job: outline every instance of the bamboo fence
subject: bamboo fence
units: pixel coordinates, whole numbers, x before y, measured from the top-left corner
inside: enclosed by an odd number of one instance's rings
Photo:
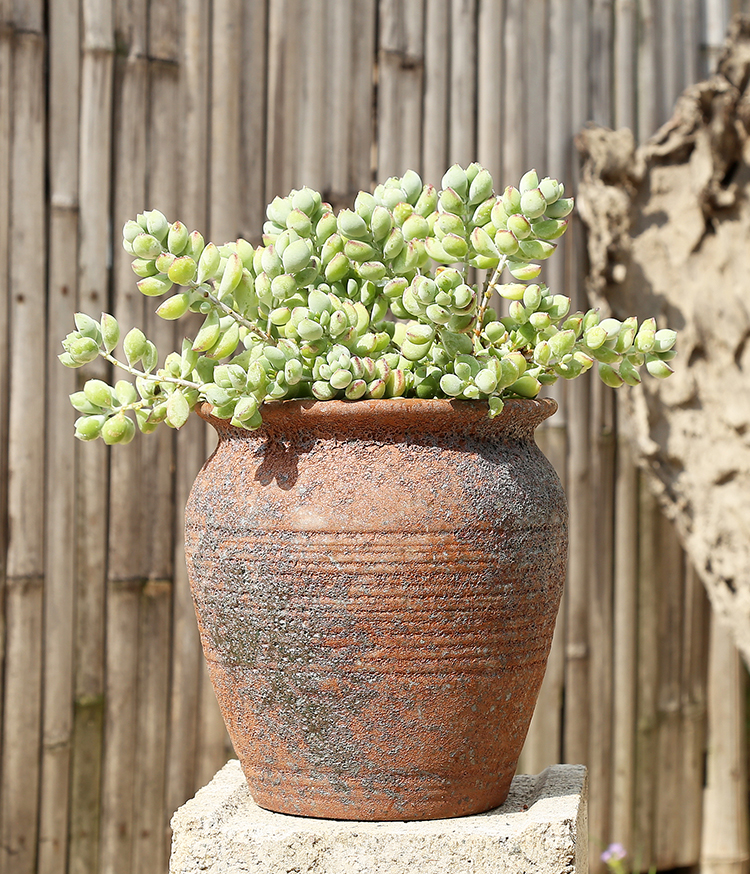
[[[480,160],[506,185],[534,164],[575,189],[577,166],[572,137],[586,122],[631,127],[642,140],[668,118],[676,95],[709,72],[732,13],[750,10],[749,0],[81,0],[0,0],[0,299],[0,653],[0,874],[133,874],[167,872],[169,815],[213,775],[232,753],[203,667],[182,556],[181,508],[211,440],[198,423],[115,448],[75,442],[68,395],[80,385],[81,373],[60,367],[56,357],[74,311],[114,311],[125,328],[145,322],[153,339],[169,345],[175,328],[158,320],[139,293],[118,239],[123,221],[154,205],[214,239],[257,238],[267,201],[297,185],[316,186],[334,206],[349,204],[357,190],[411,166],[436,183],[449,163]],[[556,392],[562,409],[539,438],[567,488],[571,512],[569,580],[545,684],[521,764],[534,773],[554,761],[583,762],[589,766],[592,871],[610,840],[626,844],[640,869],[699,865],[704,874],[747,871],[748,850],[744,710],[745,673],[725,633],[713,623],[703,590],[618,433],[616,398],[583,379]],[[546,277],[582,304],[583,238],[575,229]]]

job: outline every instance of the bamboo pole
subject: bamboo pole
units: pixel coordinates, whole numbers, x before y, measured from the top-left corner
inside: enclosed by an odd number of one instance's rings
[[[77,694],[74,702],[73,751],[70,780],[71,784],[68,862],[68,874],[86,874],[98,870],[100,837],[100,790],[99,781],[102,769],[102,754],[104,723],[104,695],[92,696]]]
[[[589,725],[587,717],[589,693],[588,588],[591,508],[588,497],[590,486],[589,384],[587,379],[565,387],[569,446],[568,474],[569,528],[569,556],[566,603],[566,656],[564,735],[564,761],[585,764],[588,760],[588,739]],[[570,132],[578,130],[588,116],[588,72],[587,68],[588,16],[587,2],[577,1],[570,13],[572,22],[570,54]],[[572,292],[572,303],[575,308],[585,308],[581,271],[584,255],[583,236],[579,225],[573,227],[572,247],[576,255],[568,260],[568,287]],[[572,173],[571,184],[575,186],[576,174]]]
[[[40,7],[28,2],[17,6],[12,51],[12,113],[10,149],[9,306],[8,362],[20,362],[8,370],[8,530],[5,601],[6,619],[1,805],[2,812],[0,870],[17,874],[31,874],[36,867],[39,803],[38,787],[41,732],[44,541],[45,383],[45,263],[40,254],[46,251],[45,169],[44,158],[46,127],[44,92],[45,48]]]
[[[10,310],[10,286],[9,263],[10,233],[10,180],[13,91],[12,64],[13,35],[10,9],[5,8],[9,0],[1,0],[0,5],[0,299],[3,303],[0,307],[0,672],[4,671],[5,659],[6,628],[5,596],[7,585],[8,514],[8,450],[9,386]],[[3,731],[3,697],[0,695],[0,739]],[[0,830],[2,827],[2,811],[0,807]]]
[[[212,239],[219,243],[236,239],[242,223],[243,178],[240,164],[241,112],[241,90],[237,84],[241,82],[242,42],[237,33],[237,25],[242,19],[242,0],[220,0],[212,5],[211,86],[210,115],[211,136],[209,153],[210,157],[209,232]]]
[[[637,99],[636,79],[638,15],[637,0],[616,0],[615,11],[613,57],[614,115],[615,129],[629,127],[635,131]]]
[[[477,144],[477,0],[451,0],[450,53],[450,107],[449,132],[449,164],[457,162],[464,166],[476,160]]]
[[[351,49],[353,56],[351,64],[350,120],[349,153],[346,159],[348,188],[347,205],[351,203],[351,195],[361,189],[367,190],[372,186],[376,155],[375,120],[373,110],[375,103],[375,79],[377,64],[377,52],[376,29],[378,10],[377,0],[361,0],[357,4],[352,4]]]
[[[632,831],[632,773],[634,750],[634,713],[625,709],[635,704],[635,642],[637,623],[636,573],[634,563],[634,551],[637,546],[637,490],[637,478],[632,457],[627,447],[621,443],[622,455],[618,452],[619,478],[625,503],[620,510],[615,509],[616,533],[616,541],[615,594],[617,607],[616,630],[620,628],[620,639],[615,641],[615,686],[614,739],[615,749],[612,835],[622,835],[623,846],[630,846]],[[637,119],[637,52],[638,12],[636,0],[616,0],[614,12],[613,73],[613,116],[615,130],[627,126],[636,137]]]
[[[524,68],[523,40],[525,0],[506,0],[505,9],[505,23],[503,35],[503,53],[504,60],[503,83],[503,119],[505,131],[502,150],[503,164],[502,176],[505,185],[517,185],[518,181],[525,170],[526,143],[525,132],[524,89],[518,73]]]
[[[67,398],[77,387],[77,372],[59,365],[60,338],[71,328],[71,306],[77,295],[77,265],[69,253],[77,251],[78,225],[78,168],[79,16],[77,6],[56,5],[50,9],[49,78],[49,183],[50,191],[48,309],[48,420],[57,426],[48,431],[46,461],[46,501],[45,588],[43,746],[41,770],[38,874],[55,874],[66,867],[68,852],[68,825],[70,809],[75,635],[75,575],[76,447],[72,436],[75,414]]]
[[[167,798],[170,813],[197,788],[206,784],[227,759],[228,740],[221,715],[203,663],[188,586],[183,554],[177,559],[173,608],[173,663],[171,717],[172,737],[176,726],[186,727],[177,749],[170,745]],[[282,86],[285,3],[276,1],[261,15],[256,4],[246,9],[245,36],[258,53],[252,71],[257,72],[260,59],[267,65],[267,81],[253,81],[253,101],[243,120],[252,133],[260,129],[265,133],[265,144],[248,138],[245,152],[255,169],[257,184],[255,210],[282,190],[279,163],[286,155]],[[212,130],[210,140],[206,137],[208,117],[216,117],[211,107],[213,91],[207,92],[208,69],[217,70],[226,78],[232,67],[218,63],[214,55],[231,35],[231,15],[226,8],[217,13],[224,30],[209,44],[211,5],[205,0],[190,0],[185,27],[182,100],[185,113],[185,167],[207,165],[217,132]],[[206,457],[206,429],[190,422],[185,440],[178,441],[176,496],[180,533],[174,546],[181,551],[184,504],[195,474]],[[209,211],[211,216],[211,234],[215,234],[214,223],[223,204],[214,178],[209,191],[202,178],[186,185],[183,191],[186,213],[196,225],[207,229]],[[252,116],[267,107],[268,119],[259,124]],[[266,155],[259,165],[265,168],[264,177],[258,179],[257,152]],[[240,119],[237,128],[229,128],[231,136],[242,136]],[[271,159],[277,149],[281,153],[272,166]],[[268,44],[260,55],[259,39]],[[223,81],[224,87],[234,89],[233,82]],[[234,179],[229,182],[237,190],[240,180]],[[234,124],[231,113],[225,124]],[[239,196],[239,191],[231,191],[229,197]],[[191,427],[195,442],[189,439]]]
[[[100,50],[106,52],[111,51],[113,36],[115,29],[115,16],[121,14],[122,8],[112,2],[101,2],[101,0],[81,0],[82,42],[82,48],[86,51],[94,52]],[[124,15],[130,15],[129,10]],[[119,25],[117,29],[121,33]]]
[[[548,29],[545,52],[548,58],[545,65],[546,81],[541,85],[547,97],[545,103],[544,127],[540,128],[538,119],[529,126],[528,135],[533,138],[544,139],[545,146],[543,150],[537,150],[537,157],[543,153],[539,166],[540,176],[549,175],[568,185],[573,177],[571,164],[573,133],[571,126],[570,35],[571,25],[571,7],[568,3],[551,2],[547,7]],[[564,291],[568,288],[567,275],[572,254],[572,234],[557,243],[558,249],[555,258],[545,264],[545,282],[556,291]],[[559,408],[554,420],[548,420],[543,426],[567,429],[566,384],[562,381],[548,389],[548,394],[558,402]],[[566,603],[564,599],[561,611],[565,616]]]
[[[293,186],[297,169],[298,115],[300,95],[300,71],[297,61],[300,39],[299,27],[301,14],[300,0],[270,0],[268,16],[268,102],[266,156],[266,199],[268,203],[276,196],[285,196]]]
[[[153,21],[149,28],[149,63],[148,80],[150,113],[147,166],[150,170],[147,179],[148,202],[159,207],[173,221],[179,210],[180,163],[168,147],[180,125],[179,100],[179,34],[165,27],[154,40]],[[142,455],[146,484],[144,515],[144,548],[149,557],[145,570],[150,580],[170,581],[173,573],[173,477],[175,433],[164,427],[143,444]],[[156,302],[146,299],[146,331],[164,355],[178,344],[176,324],[156,316]],[[178,20],[179,14],[177,0],[170,0],[175,6],[168,18]],[[166,662],[168,645],[163,654]],[[241,201],[241,190],[235,197]],[[236,226],[231,239],[236,238]]]
[[[659,78],[658,71],[658,54],[659,50],[656,21],[658,4],[653,0],[640,0],[639,35],[637,66],[637,91],[638,95],[637,112],[637,142],[643,142],[655,132],[661,123],[658,99]]]
[[[515,87],[523,88],[524,112],[524,121],[525,161],[522,172],[532,167],[547,168],[547,138],[546,134],[548,82],[548,30],[539,23],[548,20],[548,0],[526,0],[524,11],[523,73],[521,82],[516,81]],[[542,175],[547,173],[546,168]]]
[[[394,0],[381,0],[379,7],[378,81],[377,102],[377,179],[393,175],[401,175],[408,169],[421,170],[422,142],[422,107],[424,60],[423,28],[424,12],[421,3],[404,4]]]
[[[141,440],[108,452],[110,464],[108,548],[105,613],[104,746],[101,781],[100,870],[103,874],[124,874],[132,870],[133,848],[133,818],[136,748],[136,696],[138,597],[144,575],[142,495],[144,480],[140,467]],[[112,306],[124,334],[134,325],[143,323],[144,308],[136,289],[119,238],[123,222],[145,207],[145,171],[146,163],[144,110],[148,105],[146,56],[147,12],[145,7],[131,8],[119,5],[110,11],[117,14],[117,30],[124,48],[114,69],[114,28],[100,34],[96,52],[84,53],[84,121],[89,111],[98,128],[87,134],[93,141],[95,166],[81,167],[82,179],[85,172],[91,188],[81,195],[82,225],[88,212],[94,215],[103,208],[112,217],[116,244],[114,248]],[[90,252],[101,283],[107,282],[98,250]],[[100,94],[94,90],[94,83],[106,81],[108,87]],[[111,188],[110,150],[117,171]],[[101,247],[107,244],[106,230],[96,230],[102,234]],[[113,77],[117,101],[112,105]]]
[[[661,50],[660,64],[662,71],[661,116],[662,123],[670,118],[675,101],[685,87],[683,76],[684,60],[684,19],[686,3],[682,0],[667,0],[660,5],[661,14],[660,18],[661,32],[660,46]]]
[[[146,874],[167,869],[169,855],[168,832],[170,813],[166,809],[167,710],[169,699],[170,614],[171,610],[172,580],[148,580],[140,595],[138,642],[138,667],[137,688],[138,702],[137,725],[137,768],[134,788],[133,859],[133,874]]]
[[[534,29],[534,15],[544,14],[549,16],[548,36],[532,38],[527,44],[533,53],[540,51],[540,38],[545,55],[549,56],[548,63],[543,63],[527,86],[550,94],[549,100],[542,99],[535,109],[544,113],[540,116],[530,112],[526,131],[528,138],[542,140],[549,145],[537,150],[535,156],[528,155],[528,166],[536,164],[542,176],[548,173],[564,180],[566,173],[566,157],[570,155],[569,92],[566,87],[568,62],[569,24],[566,7],[562,4],[549,4],[544,10],[538,5],[527,9],[526,28]],[[525,747],[525,767],[531,774],[559,761],[562,754],[562,725],[565,671],[565,635],[567,608],[567,597],[564,593],[544,681]],[[564,392],[556,385],[549,394],[562,403],[558,413],[537,432],[537,442],[556,468],[567,494],[568,488],[567,458],[569,449],[566,411],[563,400]],[[566,284],[564,279],[566,266],[563,250],[555,260],[545,266],[545,280],[554,288],[564,288]],[[566,74],[557,78],[562,69]]]
[[[589,730],[589,788],[596,801],[590,810],[589,829],[591,840],[591,868],[596,871],[601,850],[596,841],[606,847],[610,831],[611,813],[612,706],[613,659],[612,644],[614,633],[613,621],[614,483],[615,476],[614,395],[597,379],[592,384],[592,404],[591,413],[592,481],[591,500],[593,504],[591,538],[592,542],[589,601],[589,643],[592,656],[590,665]]]
[[[523,78],[524,99],[528,104],[522,136],[529,145],[523,170],[536,168],[541,178],[549,174],[564,183],[571,178],[570,165],[572,137],[571,122],[570,54],[570,23],[571,7],[567,4],[536,1],[525,9],[524,65],[529,71]],[[559,243],[558,255],[544,266],[543,281],[554,290],[561,291],[567,287],[566,274],[572,249],[569,238]],[[562,382],[545,389],[545,394],[559,402],[559,410],[554,420],[543,423],[543,428],[566,429],[565,386]],[[539,15],[548,21],[548,27],[540,29],[537,24]],[[560,613],[565,617],[566,603],[564,599]]]
[[[642,870],[647,870],[655,861],[655,849],[656,837],[654,833],[657,768],[657,705],[659,674],[659,665],[655,655],[659,650],[659,609],[658,540],[656,536],[659,513],[658,506],[646,482],[645,475],[641,475],[639,486],[638,644],[637,708],[636,739],[634,838],[630,849],[631,857],[638,860]]]
[[[158,2],[148,2],[148,52],[149,58],[173,63],[177,61],[178,44],[180,39],[179,26],[181,18],[181,3],[176,0],[158,0]]]
[[[591,118],[595,123],[610,126],[612,114],[612,89],[611,48],[613,40],[613,0],[592,0],[589,57],[590,61],[591,105]]]
[[[502,143],[504,131],[503,114],[503,58],[499,48],[503,43],[503,34],[505,11],[505,0],[479,0],[478,7],[477,34],[477,160],[492,173],[497,189],[501,190],[505,184],[502,178]],[[430,87],[428,73],[426,89]]]
[[[548,98],[546,109],[547,138],[548,147],[544,165],[546,172],[568,185],[572,179],[573,137],[575,130],[572,123],[572,94],[570,68],[572,60],[570,34],[572,26],[570,4],[551,1],[548,8],[549,21],[547,83]],[[564,271],[571,256],[569,251],[565,250],[561,268],[561,288],[564,280]]]
[[[300,189],[304,184],[320,191],[324,187],[326,179],[325,172],[328,122],[325,111],[325,95],[328,48],[326,40],[325,0],[307,0],[302,9],[301,31],[305,36],[300,42],[300,55],[299,62],[302,72],[299,88],[299,129],[302,133],[298,146],[298,167],[293,185]]]
[[[701,861],[701,874],[745,874],[750,868],[750,858],[748,834],[746,709],[747,676],[730,634],[713,615],[710,628],[708,722],[708,745],[707,778],[704,798]]]
[[[242,80],[242,35],[237,36],[237,27],[242,25],[242,4],[234,0],[225,0],[211,6],[212,34],[208,63],[211,70],[211,91],[209,105],[211,132],[208,149],[211,172],[211,185],[207,192],[210,236],[221,242],[237,238],[243,222],[245,192],[242,185],[244,170],[241,165],[243,124],[241,93],[236,84]],[[269,40],[276,48],[268,51],[269,71],[268,106],[275,123],[267,122],[267,144],[275,137],[275,147],[266,150],[266,191],[260,186],[257,197],[270,199],[278,193],[286,193],[291,186],[294,169],[292,151],[296,129],[293,110],[287,101],[294,97],[297,80],[292,66],[297,48],[296,35],[300,8],[291,0],[272,3],[268,13]],[[203,786],[227,760],[228,741],[225,728],[211,686],[206,682],[204,669],[198,676],[191,677],[190,697],[196,690],[199,696],[199,712],[194,727],[196,741],[195,786]],[[265,19],[252,18],[245,25],[265,26]],[[189,454],[194,464],[206,460]],[[283,28],[287,14],[290,18],[288,32]],[[201,84],[193,80],[199,96],[202,90]],[[182,618],[186,623],[189,612],[183,609]],[[184,494],[187,484],[184,479],[181,487]],[[202,455],[207,447],[202,442]]]
[[[590,510],[588,500],[589,478],[588,430],[586,426],[588,411],[587,385],[571,386],[567,396],[569,448],[567,483],[569,510],[569,554],[566,601],[565,690],[564,735],[563,739],[564,761],[582,764],[588,763],[589,733],[588,707],[589,695],[589,672],[590,656],[588,634],[588,554],[590,546],[589,523]]]
[[[571,134],[577,133],[591,117],[590,105],[589,76],[589,47],[591,39],[590,33],[592,26],[589,13],[589,0],[573,0],[569,11],[571,16],[570,49],[570,57],[571,61],[569,69],[571,102],[570,129]],[[573,169],[577,169],[577,162]]]
[[[147,201],[150,206],[158,206],[172,221],[177,214],[179,203],[180,164],[169,147],[179,126],[178,35],[164,28],[156,42],[152,42],[153,27],[149,27],[148,105],[150,114],[146,165]],[[141,456],[144,478],[144,491],[141,497],[143,571],[149,579],[161,581],[171,580],[173,570],[173,478],[175,433],[167,428],[160,428],[150,439],[142,441]],[[163,356],[177,346],[177,327],[174,322],[161,319],[155,312],[158,302],[145,298],[145,330]],[[238,215],[241,198],[239,186],[229,199],[231,215]],[[227,239],[237,239],[237,225]],[[135,278],[131,274],[128,291],[132,290]],[[172,41],[168,43],[164,34],[171,34]],[[179,16],[175,2],[174,17]],[[163,655],[166,662],[168,646]]]
[[[204,235],[208,233],[208,173],[203,171],[208,168],[210,99],[209,89],[210,71],[210,5],[208,0],[183,0],[181,40],[182,52],[180,66],[180,100],[182,141],[181,146],[182,163],[180,183],[180,217],[191,230],[198,229]],[[262,150],[262,137],[248,143],[253,159],[257,161],[257,153]]]
[[[261,145],[266,139],[267,45],[266,39],[267,25],[267,8],[265,3],[244,4],[243,15],[243,60],[240,71],[243,96],[240,135],[240,153],[242,188],[241,207],[241,235],[255,245],[259,245],[262,226],[266,219],[265,162],[265,152]],[[196,81],[194,95],[202,97],[204,87]],[[189,62],[186,56],[184,60],[185,68]],[[325,117],[325,110],[321,108],[321,115]],[[188,70],[183,69],[183,78]]]
[[[106,619],[107,630],[106,688],[105,693],[105,742],[102,774],[100,871],[104,874],[129,874],[133,866],[133,828],[137,750],[136,732],[137,718],[137,670],[138,610],[142,584],[139,579],[108,579]],[[113,530],[118,531],[113,519]]]
[[[594,544],[589,575],[589,626],[588,633],[590,650],[589,747],[588,758],[590,790],[595,801],[591,807],[589,827],[590,838],[590,866],[594,872],[603,868],[600,860],[601,844],[606,845],[610,829],[611,816],[612,690],[613,659],[612,648],[613,624],[613,537],[614,533],[613,496],[615,462],[614,422],[614,396],[597,378],[591,382],[591,458],[592,472],[590,500],[593,504],[591,515],[591,537]],[[590,118],[597,123],[611,127],[613,114],[611,67],[612,25],[613,9],[612,0],[592,0],[589,37],[589,67],[591,87]]]
[[[167,751],[166,810],[168,816],[191,797],[199,786],[197,779],[199,689],[202,676],[202,656],[184,558],[184,507],[193,480],[206,456],[206,427],[198,420],[190,419],[176,443],[175,457],[174,558],[174,584],[172,598],[171,684],[169,706],[169,742]],[[207,228],[207,174],[191,172],[193,168],[207,165],[208,133],[209,4],[204,0],[190,0],[183,9],[182,53],[180,67],[181,169],[179,215],[184,216],[189,228]],[[258,169],[246,165],[248,174],[257,179],[256,197],[263,197],[262,177],[258,179]],[[257,158],[262,136],[249,141]],[[249,111],[259,111],[254,102]],[[257,85],[262,91],[265,83],[261,81]]]
[[[326,81],[325,95],[326,99],[326,114],[330,121],[330,139],[324,189],[328,200],[335,209],[344,205],[350,206],[348,199],[350,183],[350,163],[352,159],[350,140],[354,135],[354,125],[355,89],[353,75],[355,61],[362,60],[354,50],[355,29],[354,18],[361,4],[353,4],[345,0],[329,0],[326,9],[326,26],[329,36],[329,45],[339,47],[336,51],[332,48],[328,62],[329,74]],[[348,50],[342,50],[342,46],[349,46]],[[366,146],[369,155],[369,140]]]
[[[106,449],[102,444],[76,445],[77,505],[76,509],[75,668],[73,747],[71,761],[71,805],[68,860],[69,874],[87,874],[99,866],[101,783],[103,756],[104,658],[107,498],[108,470]],[[79,301],[85,297],[82,291],[83,278],[88,276],[87,253],[80,252],[78,275]],[[97,369],[93,372],[98,376],[107,376]]]
[[[149,557],[145,569],[148,580],[141,592],[138,610],[137,707],[136,735],[139,766],[135,774],[133,829],[133,871],[138,874],[164,869],[168,861],[168,829],[169,815],[166,811],[167,738],[169,705],[169,658],[171,651],[170,615],[172,595],[174,506],[173,501],[174,433],[165,427],[144,442],[141,457],[145,479],[142,500],[143,531],[141,549]],[[155,27],[153,5],[148,33],[150,134],[148,145],[148,200],[174,219],[178,210],[180,163],[165,145],[170,144],[179,125],[179,34],[170,26]],[[155,316],[153,302],[147,301],[146,330],[163,354],[175,347],[176,333],[175,324]],[[157,13],[177,22],[178,10],[175,2],[173,9],[167,4]]]
[[[16,32],[17,36],[25,33],[40,34],[44,33],[45,19],[45,11],[44,4],[38,0],[6,0],[7,5],[2,12],[2,20],[10,25]]]
[[[706,592],[693,566],[687,563],[684,579],[684,610],[682,674],[682,759],[679,772],[684,775],[684,788],[678,825],[676,865],[681,866],[693,865],[701,858],[701,832],[707,725],[707,667],[709,660],[709,633],[711,610]]]
[[[712,74],[715,70],[717,60],[724,46],[729,21],[726,0],[705,0],[703,15],[704,26],[703,33],[703,44],[706,52],[705,69],[706,74]]]
[[[169,741],[167,752],[166,812],[172,813],[193,795],[199,787],[196,775],[198,754],[198,724],[200,701],[200,687],[203,674],[202,655],[184,557],[184,508],[192,481],[205,457],[205,429],[202,422],[193,419],[186,424],[176,449],[175,517],[174,522],[177,533],[175,540],[175,569],[172,599],[172,631],[170,704],[169,717]],[[214,700],[213,707],[219,709]]]
[[[673,811],[674,799],[685,796],[682,743],[683,739],[681,711],[682,647],[681,634],[684,624],[684,577],[683,554],[671,523],[660,513],[657,520],[658,577],[660,601],[658,615],[658,651],[659,673],[657,697],[657,758],[655,816],[655,860],[660,869],[676,867],[678,855],[679,822]]]
[[[536,122],[527,135],[544,139],[544,150],[537,150],[537,156],[543,155],[540,175],[549,175],[569,186],[573,177],[572,159],[574,130],[571,126],[571,117],[573,105],[570,69],[572,61],[570,36],[572,7],[568,4],[553,2],[547,5],[548,25],[545,46],[547,61],[545,67],[545,112],[543,133]],[[545,281],[552,289],[563,291],[570,287],[568,279],[575,243],[571,234],[558,243],[558,255],[545,266]],[[548,393],[559,403],[559,409],[554,421],[545,423],[547,427],[567,428],[567,388],[564,380],[549,388]],[[566,605],[565,599],[561,610],[565,615]]]
[[[424,33],[424,55],[425,71],[424,84],[422,158],[423,180],[439,187],[442,176],[449,165],[449,140],[448,133],[450,128],[451,66],[446,62],[450,57],[449,34],[451,18],[450,0],[427,0],[425,8]]]
[[[701,66],[701,37],[700,33],[701,15],[701,0],[687,0],[683,7],[683,35],[681,48],[682,64],[681,74],[682,78],[681,90],[703,78],[703,72]]]
[[[39,807],[38,792],[41,691],[42,657],[40,644],[42,636],[42,600],[43,578],[9,574],[6,586],[6,620],[5,717],[3,739],[3,799],[2,809],[3,851],[0,860],[0,870],[9,874],[34,874],[36,867],[37,819]]]
[[[333,208],[350,207],[357,190],[371,190],[373,179],[374,143],[376,68],[376,38],[377,0],[367,0],[354,4],[341,0],[328,0],[325,10],[327,39],[327,73],[325,81],[324,110],[327,117],[326,129],[329,142],[326,150],[324,191]]]
[[[612,738],[611,824],[609,838],[629,848],[633,846],[634,787],[636,689],[637,685],[638,549],[638,474],[628,442],[623,438],[618,438],[615,490],[614,579]]]

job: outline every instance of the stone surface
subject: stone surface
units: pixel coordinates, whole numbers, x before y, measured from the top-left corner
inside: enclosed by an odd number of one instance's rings
[[[750,318],[750,297],[747,290],[750,258],[750,19],[737,17],[715,76],[686,90],[677,103],[671,120],[648,141],[636,149],[631,132],[589,128],[577,138],[584,163],[578,197],[579,212],[588,228],[589,290],[592,301],[616,317],[656,315],[660,326],[679,330],[674,374],[667,380],[644,379],[641,388],[620,392],[626,409],[621,421],[633,428],[642,466],[652,472],[655,488],[711,598],[713,607],[734,632],[736,642],[750,664]]]
[[[172,820],[173,838],[170,874],[334,874],[554,874],[584,874],[587,870],[586,773],[584,766],[553,766],[536,776],[516,775],[507,800],[499,809],[472,816],[422,822],[351,822],[306,818],[273,813],[260,808],[252,801],[238,762],[233,759],[215,777],[213,781],[177,811]]]

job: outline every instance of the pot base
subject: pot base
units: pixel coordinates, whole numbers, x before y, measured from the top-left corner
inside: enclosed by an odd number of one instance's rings
[[[266,790],[256,782],[251,789],[252,798],[258,806],[273,812],[297,816],[353,821],[418,821],[453,818],[486,812],[502,805],[508,796],[513,776],[511,772],[501,782],[480,791],[473,785],[456,784],[442,788],[429,789],[414,780],[410,786],[394,783],[388,788],[385,778],[378,779],[378,789],[366,787],[359,791],[350,791],[345,794],[320,791],[322,787],[308,781],[303,783],[288,781],[284,789]]]

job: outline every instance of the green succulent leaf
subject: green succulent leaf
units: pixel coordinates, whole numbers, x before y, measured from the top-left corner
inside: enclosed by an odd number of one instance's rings
[[[86,442],[94,440],[100,436],[103,426],[107,419],[105,415],[80,416],[76,421],[75,426],[75,436],[80,440]]]
[[[102,342],[107,353],[111,353],[116,347],[119,342],[120,336],[120,329],[117,320],[111,315],[107,313],[102,313],[101,320],[101,326]]]
[[[124,445],[132,441],[135,431],[135,426],[132,420],[124,413],[120,412],[106,420],[102,425],[100,433],[102,438],[107,445]]]
[[[129,364],[133,365],[139,362],[147,350],[147,339],[141,330],[137,328],[133,328],[128,332],[123,341],[123,349]]]
[[[166,423],[176,429],[181,428],[190,416],[190,406],[182,389],[178,388],[171,393],[167,402],[167,408]]]
[[[78,366],[88,363],[96,359],[99,353],[99,347],[96,341],[88,337],[78,337],[70,342],[68,351],[71,359]]]
[[[86,314],[79,312],[75,314],[74,319],[77,329],[81,336],[91,339],[98,345],[101,341],[101,335],[100,324]]]

